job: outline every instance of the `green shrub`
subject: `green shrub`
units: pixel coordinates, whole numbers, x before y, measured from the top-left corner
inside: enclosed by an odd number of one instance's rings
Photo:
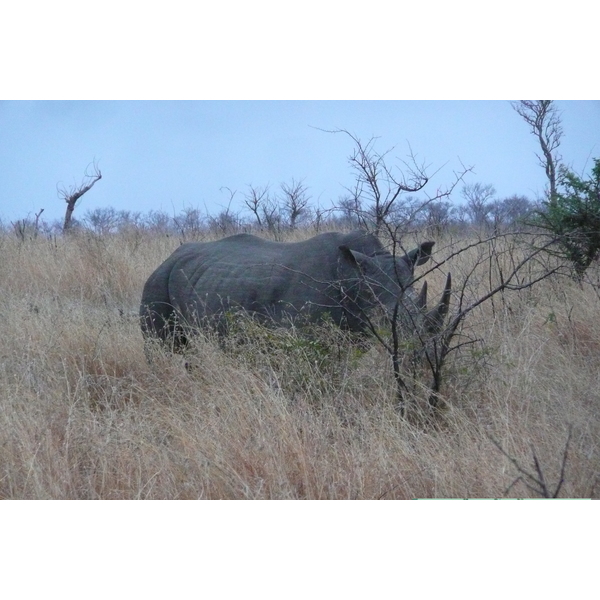
[[[594,159],[594,165],[590,179],[584,180],[564,167],[561,171],[559,181],[559,191],[545,203],[543,210],[538,212],[537,224],[548,231],[557,238],[557,246],[551,251],[569,261],[573,266],[578,278],[581,278],[591,263],[600,257],[600,159]]]

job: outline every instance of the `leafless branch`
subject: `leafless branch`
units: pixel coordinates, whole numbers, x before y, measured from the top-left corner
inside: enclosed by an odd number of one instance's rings
[[[380,231],[399,197],[404,193],[414,193],[422,189],[429,181],[426,171],[426,165],[418,163],[415,155],[409,145],[409,156],[407,161],[399,161],[404,165],[404,169],[396,173],[385,161],[394,148],[389,149],[382,153],[375,150],[375,145],[378,138],[372,136],[366,143],[346,129],[336,129],[328,133],[342,133],[350,137],[354,144],[354,149],[348,159],[351,169],[356,173],[356,180],[353,188],[346,188],[357,206],[361,205],[366,201],[372,214],[375,232]]]
[[[517,482],[522,481],[526,487],[543,498],[557,498],[560,491],[565,480],[565,471],[568,458],[568,450],[572,433],[572,425],[568,425],[568,434],[563,453],[561,464],[560,478],[553,492],[547,484],[540,462],[536,454],[535,448],[531,446],[533,460],[535,471],[535,475],[527,471],[520,465],[516,459],[506,452],[498,441],[488,434],[488,438],[500,451],[504,456],[508,458],[522,476],[517,477],[505,491],[505,496]]]

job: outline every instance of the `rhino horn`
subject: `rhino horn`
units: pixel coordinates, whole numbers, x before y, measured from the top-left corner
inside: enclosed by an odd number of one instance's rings
[[[451,274],[448,272],[445,288],[440,302],[436,308],[428,312],[426,316],[427,329],[433,333],[439,333],[443,326],[444,320],[448,312],[451,292]]]
[[[425,281],[419,294],[416,304],[418,309],[422,311],[426,311],[427,307],[427,282]]]

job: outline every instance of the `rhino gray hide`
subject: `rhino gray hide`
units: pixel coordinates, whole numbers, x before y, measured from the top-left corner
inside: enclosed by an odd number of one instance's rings
[[[386,250],[375,236],[361,230],[345,234],[332,232],[321,234],[302,242],[284,243],[268,241],[252,235],[240,234],[212,242],[183,244],[150,276],[144,287],[140,311],[142,329],[145,335],[169,342],[176,351],[186,342],[185,329],[211,326],[225,333],[225,313],[240,309],[263,320],[282,324],[300,316],[315,322],[327,315],[341,327],[358,332],[368,329],[369,316],[377,306],[385,311],[389,317],[396,317],[414,333],[431,335],[440,329],[447,312],[451,286],[449,274],[440,304],[428,313],[426,307],[426,283],[418,296],[413,288],[414,268],[429,261],[434,242],[425,242],[410,252],[396,257]]]

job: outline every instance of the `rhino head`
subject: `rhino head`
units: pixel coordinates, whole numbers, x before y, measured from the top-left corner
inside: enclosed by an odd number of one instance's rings
[[[414,268],[428,262],[435,242],[429,241],[399,257],[386,251],[369,256],[344,245],[339,247],[345,263],[346,277],[349,268],[359,273],[363,288],[362,295],[366,289],[369,296],[369,308],[377,306],[383,310],[387,318],[399,322],[404,335],[416,333],[419,337],[428,338],[438,334],[442,329],[448,311],[451,292],[451,275],[448,274],[441,300],[433,309],[427,310],[427,281],[423,283],[420,294],[414,288]],[[349,303],[356,317],[363,320],[367,319],[365,308],[355,300]]]

